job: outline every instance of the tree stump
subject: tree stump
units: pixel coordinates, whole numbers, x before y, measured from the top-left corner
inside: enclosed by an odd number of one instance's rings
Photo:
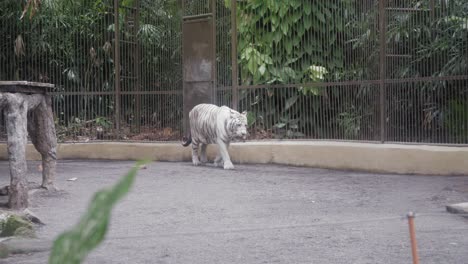
[[[27,139],[28,132],[35,147],[42,156],[43,172],[42,187],[48,189],[55,189],[54,183],[56,163],[56,153],[57,143],[50,96],[44,93],[35,93],[31,83],[20,82],[19,84],[27,87],[27,94],[21,91],[21,87],[15,90],[17,83],[9,82],[0,83],[0,109],[3,109],[5,117],[8,140],[8,150],[10,166],[10,170],[9,207],[13,209],[22,209],[28,207],[28,197],[26,151]],[[28,123],[28,113],[31,113],[31,119]]]

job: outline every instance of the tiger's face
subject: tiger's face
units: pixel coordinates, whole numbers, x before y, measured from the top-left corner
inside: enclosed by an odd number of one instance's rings
[[[248,127],[247,117],[247,113],[245,110],[243,113],[233,112],[235,111],[231,112],[231,119],[229,127],[233,138],[236,138],[246,140],[248,135],[247,127]]]

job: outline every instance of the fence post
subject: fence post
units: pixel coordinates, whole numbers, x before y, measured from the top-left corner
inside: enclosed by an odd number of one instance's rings
[[[120,46],[119,11],[119,0],[114,0],[114,57],[114,61],[115,81],[114,85],[115,93],[115,122],[117,134],[120,135],[120,97],[120,74],[121,70],[120,65]]]
[[[380,140],[383,144],[386,140],[386,90],[385,83],[386,75],[386,29],[387,31],[386,24],[386,6],[387,0],[379,0],[379,27],[380,35],[379,44],[380,50],[379,63],[380,67],[379,76],[380,112]]]
[[[138,33],[140,26],[140,0],[135,0],[133,4],[135,14],[134,17],[133,37],[135,42],[134,58],[134,63],[135,71],[134,76],[136,77],[135,86],[135,115],[136,129],[139,134],[141,131],[141,116],[142,110],[141,97],[142,99],[141,90],[141,70],[140,65],[141,61],[140,42],[138,35]]]
[[[238,68],[237,45],[237,0],[231,0],[231,38],[232,72],[232,107],[234,110],[238,110]]]
[[[407,215],[409,227],[410,237],[412,253],[413,260],[413,264],[419,264],[419,259],[417,251],[417,245],[415,232],[415,228],[414,221],[415,215],[413,212],[409,212]]]

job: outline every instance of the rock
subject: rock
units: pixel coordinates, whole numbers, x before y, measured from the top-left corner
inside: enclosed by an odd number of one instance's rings
[[[12,238],[11,238],[4,241],[0,242],[0,257],[3,251],[6,257],[11,254],[25,254],[37,252],[42,252],[51,250],[53,243],[54,242],[50,241],[36,239]]]
[[[456,214],[464,214],[466,218],[467,216],[468,218],[468,202],[464,203],[462,203],[454,204],[446,206],[446,210],[451,213]]]
[[[32,238],[36,238],[36,235],[34,230],[23,226],[15,230],[14,235],[15,237]]]
[[[0,196],[8,196],[9,194],[9,186],[5,186],[1,188],[0,191]]]
[[[35,224],[41,225],[45,225],[40,219],[39,217],[38,217],[32,212],[28,209],[25,209],[22,214],[22,217],[27,220]]]
[[[5,244],[1,243],[0,244],[0,259],[5,258],[7,258],[8,257],[10,253],[8,248]]]
[[[2,226],[2,230],[0,234],[0,237],[4,237],[11,236],[15,235],[16,230],[22,227],[28,229],[33,230],[33,226],[32,223],[16,215],[9,215],[8,217]]]

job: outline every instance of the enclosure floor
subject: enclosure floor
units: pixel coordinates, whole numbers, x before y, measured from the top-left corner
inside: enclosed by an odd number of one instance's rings
[[[115,208],[107,238],[103,244],[86,259],[86,263],[320,263],[411,263],[407,222],[400,217],[413,210],[418,214],[415,221],[421,263],[466,263],[468,256],[468,219],[445,212],[445,205],[468,200],[468,177],[457,177],[382,175],[278,166],[250,165],[237,165],[234,172],[211,167],[194,167],[188,163],[151,163],[147,169],[140,170],[135,184],[128,196]],[[77,222],[95,191],[113,184],[132,166],[133,162],[77,161],[61,161],[58,165],[58,184],[63,191],[57,194],[37,193],[32,199],[31,209],[47,224],[37,232],[40,238],[51,239]],[[0,262],[10,264],[47,263],[48,253],[37,253],[29,255],[19,255]],[[0,184],[8,183],[8,162],[0,162]],[[36,162],[31,162],[29,180],[40,183],[40,176]],[[79,178],[73,182],[66,179]]]

